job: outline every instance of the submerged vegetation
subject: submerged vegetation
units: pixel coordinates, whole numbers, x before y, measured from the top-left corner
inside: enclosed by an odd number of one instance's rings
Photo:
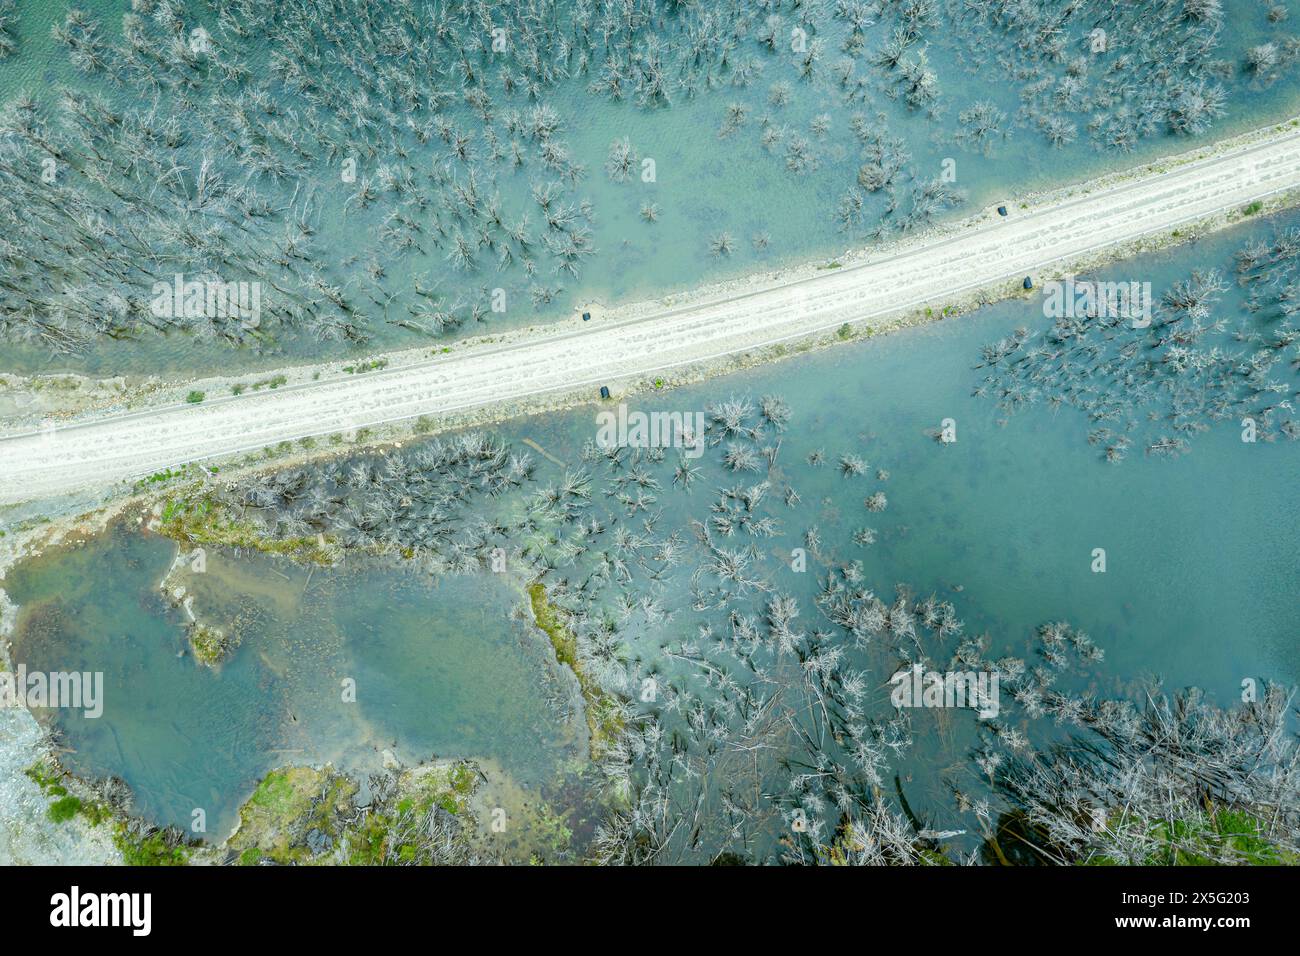
[[[449,439],[434,438],[411,450],[264,473],[234,485],[203,489],[166,503],[161,518],[161,531],[185,543],[230,545],[306,559],[322,564],[333,563],[340,549],[401,556],[432,573],[487,570],[493,549],[503,544],[506,529],[474,514],[472,508],[530,480],[534,465],[528,452],[515,452],[497,439],[481,433],[464,433]]]
[[[808,514],[781,449],[795,413],[778,395],[730,397],[706,408],[703,458],[693,461],[679,449],[584,446],[582,468],[538,469],[503,441],[476,432],[428,440],[402,450],[327,464],[316,474],[293,469],[244,478],[208,493],[217,513],[237,515],[270,543],[328,533],[344,555],[355,548],[430,574],[491,572],[501,560],[526,579],[533,618],[582,686],[602,817],[585,843],[587,858],[608,864],[738,859],[755,862],[876,864],[1141,862],[1169,854],[1244,863],[1293,858],[1297,837],[1294,741],[1285,735],[1289,703],[1276,687],[1260,703],[1227,712],[1193,697],[1166,698],[1155,690],[1146,709],[1079,690],[1095,683],[1104,652],[1086,633],[1061,621],[1040,628],[1032,658],[995,654],[989,634],[968,633],[953,599],[899,585],[882,593],[866,579],[861,560],[838,554]],[[851,546],[871,549],[890,526],[889,471],[863,446],[811,452],[804,476],[824,470],[858,509]],[[1002,689],[955,710],[914,709],[891,702],[885,679],[906,669],[986,674]],[[913,806],[899,780],[928,758],[915,742],[935,733],[964,742],[969,765],[936,767],[950,798]],[[357,858],[393,860],[393,843],[380,840]],[[385,833],[413,818],[390,814],[370,824]],[[799,574],[806,569],[817,584],[810,593]]]
[[[1292,695],[1272,684],[1261,699],[1231,711],[1221,710],[1194,693],[1150,698],[1143,709],[1118,701],[1103,701],[1080,716],[1091,733],[1043,753],[1015,759],[997,773],[997,784],[1017,808],[1034,839],[1020,842],[1046,863],[1157,865],[1300,864],[1300,758],[1289,723]]]
[[[1096,148],[1127,150],[1152,137],[1201,135],[1211,128],[1235,88],[1268,88],[1295,61],[1300,45],[1281,19],[1258,19],[1269,40],[1239,49],[1223,26],[1244,3],[1162,0],[1138,5],[1086,0],[971,5],[960,0],[797,2],[419,0],[357,6],[335,0],[206,0],[197,4],[143,0],[112,25],[74,5],[54,26],[52,39],[72,81],[13,93],[0,115],[0,181],[4,186],[0,339],[63,355],[81,355],[101,342],[173,334],[264,351],[294,342],[359,347],[378,336],[438,337],[494,319],[509,300],[549,309],[573,298],[600,231],[589,166],[602,159],[579,155],[570,140],[596,102],[649,115],[697,100],[720,117],[719,140],[745,139],[795,181],[834,166],[839,200],[822,242],[838,228],[863,238],[919,228],[963,201],[964,190],[935,168],[916,122],[935,140],[986,158],[1012,137],[1064,147],[1085,136]],[[641,155],[635,112],[603,158],[605,177],[617,188],[659,183],[653,158]],[[730,227],[706,240],[715,256],[726,259],[740,245]],[[12,3],[0,4],[0,58],[12,52]],[[986,83],[994,63],[1020,102]],[[639,204],[645,223],[659,221],[662,204],[649,198]],[[959,78],[986,92],[964,100],[948,80]],[[766,221],[752,236],[756,252],[773,241]],[[459,273],[453,292],[437,276]]]
[[[1067,405],[1085,412],[1096,427],[1088,438],[1111,463],[1121,461],[1136,440],[1148,454],[1175,455],[1188,450],[1192,438],[1218,422],[1233,421],[1247,442],[1300,438],[1300,419],[1296,414],[1297,383],[1286,375],[1300,367],[1300,229],[1290,225],[1250,239],[1235,255],[1235,276],[1242,291],[1240,305],[1220,302],[1229,282],[1224,270],[1198,269],[1166,290],[1146,323],[1101,301],[1056,318],[1051,328],[1040,334],[1021,327],[1011,336],[984,348],[982,366],[991,369],[975,390],[978,395],[990,394],[1007,414],[1041,402],[1055,409]]]

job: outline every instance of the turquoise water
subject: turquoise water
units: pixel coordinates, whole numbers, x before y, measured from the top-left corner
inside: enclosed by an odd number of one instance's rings
[[[573,612],[593,672],[612,690],[636,699],[647,677],[658,681],[657,698],[632,704],[637,726],[650,717],[681,737],[680,759],[710,780],[699,846],[667,853],[693,859],[729,847],[758,859],[774,858],[781,817],[798,793],[780,757],[807,758],[806,748],[784,725],[765,728],[766,760],[752,762],[730,705],[741,692],[716,687],[709,668],[720,668],[750,693],[774,693],[797,722],[807,718],[802,667],[765,638],[752,654],[739,654],[732,627],[746,617],[766,635],[769,598],[788,595],[799,609],[800,658],[836,647],[866,676],[863,716],[886,739],[906,735],[883,769],[883,788],[903,794],[913,810],[941,828],[969,826],[952,807],[950,785],[980,789],[969,759],[984,735],[970,715],[920,710],[902,727],[889,704],[888,676],[910,659],[943,669],[976,637],[983,662],[1013,656],[1042,669],[1038,627],[1059,620],[1091,636],[1105,660],[1049,667],[1056,688],[1069,694],[1139,699],[1151,678],[1172,690],[1197,685],[1225,707],[1238,701],[1243,679],[1300,682],[1294,602],[1300,517],[1291,504],[1300,446],[1291,441],[1243,443],[1235,420],[1213,424],[1174,460],[1135,452],[1119,466],[1106,464],[1086,439],[1093,426],[1083,410],[1031,404],[1009,418],[990,397],[977,396],[981,348],[1018,328],[1048,329],[1038,294],[954,318],[635,400],[632,410],[702,412],[730,397],[785,396],[791,414],[782,432],[768,426],[753,441],[723,438],[716,425],[689,489],[673,482],[678,457],[625,454],[617,467],[587,447],[596,437],[595,407],[511,421],[496,431],[520,453],[539,445],[531,481],[435,519],[426,510],[452,487],[478,483],[449,470],[430,486],[381,476],[395,469],[308,471],[357,513],[389,514],[397,541],[421,542],[423,567],[459,556],[484,567],[492,547],[506,548],[515,574],[542,573],[555,600]],[[516,643],[517,593],[501,591],[490,574],[453,579],[379,568],[329,585],[320,603],[299,599],[308,571],[259,559],[229,559],[222,615],[240,592],[285,628],[258,623],[217,676],[178,658],[177,612],[163,613],[154,587],[172,552],[162,544],[121,532],[67,558],[33,561],[5,584],[21,606],[19,657],[81,661],[94,652],[131,692],[120,724],[60,719],[67,740],[94,771],[119,773],[140,786],[142,806],[167,819],[199,789],[211,804],[232,807],[257,775],[276,763],[397,742],[401,753],[487,753],[514,767],[555,767],[544,742],[562,723],[542,712],[539,664]],[[843,579],[855,562],[860,582],[890,605],[901,583],[914,598],[949,601],[965,626],[961,636],[876,637],[860,649],[817,605],[826,582]],[[1195,267],[1231,270],[1235,250],[1294,222],[1292,217],[1248,226],[1108,269],[1099,278],[1151,280],[1158,296]],[[718,515],[719,490],[767,480],[771,486],[752,514],[774,520],[771,537],[712,533],[715,544],[745,552],[756,590],[722,583],[696,532]],[[689,810],[699,783],[666,774],[653,746],[632,762],[632,780],[661,782]],[[280,505],[316,530],[343,535],[325,500],[300,487]],[[341,671],[356,672],[381,701],[341,715],[326,693]],[[743,842],[724,835],[723,787],[734,802],[767,793]],[[1067,730],[1026,714],[1002,691],[1006,725],[1048,741]],[[732,472],[722,460],[732,444],[772,448],[774,465]],[[572,496],[567,521],[547,500],[568,472],[586,472],[590,497]],[[1213,313],[1233,324],[1272,321],[1243,311],[1245,292],[1233,285]],[[463,531],[477,514],[492,521],[450,543],[425,531],[443,521]],[[687,719],[702,704],[720,743],[706,747]],[[424,625],[428,613],[457,624],[454,638]],[[861,475],[845,475],[840,458],[857,455],[867,462]],[[944,418],[956,423],[955,443],[934,440]],[[446,657],[427,652],[434,639],[453,641]],[[807,550],[807,570],[793,570],[792,551]],[[880,512],[864,505],[877,490],[888,498]],[[1091,569],[1096,548],[1106,551],[1106,572]],[[876,531],[871,545],[853,540],[864,526]],[[43,607],[58,610],[36,634]],[[417,462],[420,444],[401,454]]]
[[[1086,438],[1094,426],[1082,411],[1034,405],[1009,418],[988,398],[973,395],[981,347],[1022,327],[1045,330],[1050,324],[1036,295],[976,312],[639,401],[634,408],[697,409],[732,394],[786,396],[795,415],[782,437],[780,476],[798,489],[803,501],[770,550],[793,548],[808,525],[819,526],[828,563],[862,560],[866,579],[885,592],[897,581],[952,597],[970,633],[988,631],[995,646],[1021,649],[1039,623],[1060,618],[1086,629],[1108,651],[1106,671],[1117,676],[1161,675],[1173,686],[1200,685],[1230,701],[1244,676],[1269,676],[1292,684],[1300,677],[1294,624],[1295,544],[1300,518],[1288,504],[1300,450],[1295,442],[1244,444],[1236,420],[1215,423],[1175,462],[1136,452],[1118,467],[1104,464]],[[1272,225],[1240,228],[1104,270],[1098,278],[1151,280],[1157,296],[1196,266],[1222,268],[1231,280],[1232,255],[1249,237],[1271,235]],[[582,443],[595,435],[591,414],[567,413],[503,426],[505,437],[531,437],[561,460],[576,462]],[[700,511],[713,489],[737,479],[712,472],[693,496],[662,493],[660,503],[679,524]],[[843,478],[836,464],[841,453],[856,453],[891,473],[887,482]],[[887,491],[889,508],[880,515],[866,515],[858,498],[877,488]],[[1234,285],[1213,313],[1226,319],[1241,312],[1245,293]],[[851,543],[851,532],[865,523],[878,527],[878,542],[866,548]],[[944,446],[933,438],[944,418],[955,419],[958,441]],[[1092,548],[1106,548],[1109,569],[1102,575],[1090,571]],[[809,469],[804,460],[817,448],[827,451],[827,466]]]
[[[937,216],[958,215],[1009,194],[1073,181],[1291,115],[1297,90],[1296,72],[1284,67],[1265,81],[1244,73],[1245,50],[1266,40],[1284,44],[1296,19],[1272,24],[1255,0],[1229,3],[1212,55],[1223,64],[1224,114],[1198,135],[1173,136],[1158,115],[1138,123],[1140,87],[1127,73],[1118,93],[1108,77],[1118,57],[1170,56],[1184,47],[1173,32],[1123,5],[1086,5],[1062,31],[1068,45],[1056,60],[1043,49],[1017,47],[1017,34],[969,18],[953,0],[917,28],[940,94],[922,109],[909,105],[894,84],[895,73],[871,64],[902,16],[892,9],[876,16],[861,45],[847,47],[855,78],[846,85],[836,74],[852,32],[843,18],[773,3],[785,36],[800,22],[823,52],[810,79],[802,79],[794,53],[769,51],[758,39],[768,7],[688,5],[689,14],[652,13],[641,35],[661,34],[673,42],[688,23],[712,13],[741,32],[728,68],[713,65],[712,81],[678,79],[670,104],[651,109],[588,92],[597,70],[553,82],[540,97],[562,120],[556,138],[585,170],[572,184],[540,163],[536,144],[523,138],[527,158],[520,168],[486,155],[487,130],[508,144],[507,113],[531,109],[533,99],[487,84],[495,107],[490,124],[455,99],[438,112],[473,137],[474,160],[461,164],[436,136],[425,145],[406,135],[338,136],[361,155],[359,179],[377,181],[383,165],[407,168],[419,185],[404,199],[383,195],[361,210],[327,149],[304,142],[300,174],[281,184],[252,180],[264,196],[304,214],[314,230],[300,276],[266,271],[287,222],[239,233],[241,264],[204,263],[230,282],[243,279],[297,288],[318,308],[323,295],[301,284],[313,275],[342,290],[350,311],[346,317],[365,342],[325,341],[274,320],[239,347],[173,333],[91,344],[75,354],[52,354],[47,342],[5,341],[2,366],[10,371],[81,371],[96,374],[194,374],[216,367],[253,370],[430,342],[399,324],[426,307],[453,311],[462,323],[445,336],[480,333],[565,316],[578,303],[633,301],[778,264],[827,257],[874,240],[877,228],[909,210],[911,185],[939,177],[948,158],[967,203]],[[250,78],[235,83],[199,69],[187,104],[163,92],[160,110],[178,117],[192,139],[176,150],[190,193],[202,149],[200,118],[210,132],[231,126],[229,96],[263,87],[277,113],[253,112],[258,133],[308,113],[302,100],[271,76],[267,43],[236,3],[229,6],[252,33],[245,39],[218,27],[217,4],[178,5],[186,31],[202,24],[222,46],[224,59],[249,66]],[[53,93],[63,84],[100,91],[121,109],[139,108],[154,95],[132,80],[114,83],[77,73],[49,33],[65,16],[60,3],[20,3],[17,53],[0,63],[0,96],[29,92],[57,116]],[[491,250],[480,248],[476,268],[458,272],[447,259],[450,238],[433,245],[434,228],[472,233],[448,191],[428,178],[435,164],[443,161],[461,184],[473,172],[484,197],[498,194],[507,223],[529,212],[536,273],[527,275],[517,246],[513,263],[498,269]],[[888,189],[866,194],[861,222],[842,229],[836,214],[864,159],[864,145],[854,133],[854,115],[877,120],[907,153],[897,184],[898,213],[887,217]],[[551,179],[563,180],[563,202],[590,203],[590,216],[578,216],[596,252],[581,262],[577,276],[555,271],[530,188]],[[603,169],[611,143],[627,137],[639,159],[655,160],[655,182],[615,182]],[[959,137],[963,111],[982,101],[1002,111],[1001,136],[986,148]],[[382,233],[387,216],[403,209],[418,225],[418,250],[396,248]],[[121,42],[120,3],[98,0],[84,5],[105,41]],[[1044,110],[1075,124],[1078,139],[1061,150],[1050,146],[1037,125]],[[231,182],[248,180],[239,149],[219,140],[206,150]],[[1107,134],[1088,129],[1094,116],[1141,130],[1128,149],[1106,147]],[[1078,68],[1093,23],[1110,25],[1110,48]],[[815,169],[793,172],[787,162],[790,144],[805,141]],[[745,86],[736,82],[737,65],[752,60],[761,67]],[[729,136],[719,136],[733,105],[747,117]],[[169,41],[163,29],[146,16],[143,28],[157,47]],[[711,243],[725,232],[734,243],[729,255],[711,255]],[[1171,74],[1201,77],[1210,66],[1177,64]],[[265,310],[286,306],[285,296],[268,288]],[[505,292],[505,312],[490,311],[494,289]],[[135,222],[115,200],[103,214]],[[122,294],[144,296],[150,290],[137,278]],[[412,290],[439,287],[436,307]],[[512,4],[494,4],[502,22],[513,22]],[[1059,99],[1052,91],[1068,81],[1082,89]],[[642,221],[646,203],[658,206],[657,223]],[[539,286],[553,294],[549,302],[530,301]],[[1163,79],[1151,85],[1156,98],[1168,95]],[[559,5],[556,17],[565,24],[571,7]],[[774,105],[773,87],[784,90],[785,103]],[[336,68],[321,72],[338,81],[347,72]],[[367,273],[373,263],[386,271],[380,280]],[[337,120],[338,106],[318,106]],[[721,40],[702,59],[712,63]],[[812,127],[825,114],[828,128]]]
[[[448,577],[433,582],[349,561],[349,569],[310,571],[285,561],[209,552],[206,573],[183,575],[200,620],[243,634],[238,650],[216,669],[198,665],[188,652],[183,610],[168,605],[157,584],[172,562],[174,544],[118,528],[81,548],[56,552],[10,575],[4,586],[22,608],[15,657],[31,671],[103,671],[105,712],[93,719],[60,710],[42,712],[57,728],[69,769],[89,777],[120,776],[133,789],[136,811],[151,820],[189,829],[193,809],[205,809],[209,836],[221,840],[236,823],[238,807],[265,773],[284,764],[317,765],[327,761],[355,773],[376,772],[387,749],[408,765],[432,758],[495,757],[519,785],[532,789],[551,779],[574,748],[574,731],[564,718],[568,691],[551,676],[546,637],[509,615],[524,606],[522,592],[494,577]],[[354,681],[355,694],[344,700],[344,680]]]

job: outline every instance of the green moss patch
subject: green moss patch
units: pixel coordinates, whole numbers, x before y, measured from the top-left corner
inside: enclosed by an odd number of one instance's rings
[[[194,497],[170,499],[164,503],[161,518],[160,533],[191,546],[195,544],[212,544],[251,549],[266,553],[287,556],[325,566],[334,564],[327,537],[323,545],[320,537],[310,536],[279,539],[268,535],[251,522],[238,519],[208,496]]]
[[[454,762],[414,768],[380,779],[365,809],[354,806],[358,784],[331,768],[286,767],[268,774],[240,810],[240,826],[227,845],[241,865],[256,865],[265,861],[286,864],[419,865],[464,862],[473,855],[468,843],[472,820],[468,803],[480,779],[472,763]]]
[[[239,854],[239,861],[246,865],[266,859],[285,864],[304,862],[336,846],[342,829],[342,817],[350,812],[357,785],[331,768],[321,770],[305,767],[292,767],[270,772],[240,809],[240,824],[229,843],[229,849]]]
[[[374,807],[361,824],[346,834],[346,862],[351,865],[434,865],[462,862],[469,853],[467,838],[469,819],[468,801],[477,784],[477,772],[465,761],[452,764],[439,764],[408,770],[400,774],[391,793],[377,797]],[[431,825],[438,814],[444,815],[443,833],[453,836],[449,846],[445,839],[432,837]]]
[[[1300,865],[1300,855],[1278,846],[1275,840],[1269,838],[1265,822],[1247,812],[1212,804],[1203,816],[1192,820],[1158,821],[1147,825],[1147,837],[1154,841],[1152,850],[1140,864],[1150,866],[1210,866],[1231,858],[1236,865]],[[1120,832],[1142,827],[1142,821],[1132,814],[1115,814],[1109,823],[1111,831]],[[1125,862],[1100,854],[1087,860],[1088,865],[1114,866]]]
[[[52,802],[47,809],[47,817],[54,823],[65,823],[81,815],[91,826],[98,825],[111,817],[111,810],[99,801],[70,794],[65,782],[68,778],[66,772],[51,762],[42,760],[25,769],[24,774],[39,786],[45,795],[51,798]]]
[[[601,688],[585,671],[579,658],[577,637],[561,616],[561,612],[550,602],[542,582],[536,581],[527,587],[534,618],[538,627],[546,633],[554,648],[559,662],[570,668],[577,678],[584,698],[586,719],[590,734],[590,748],[593,758],[598,758],[622,734],[624,727],[623,711],[619,700]]]
[[[193,848],[185,844],[179,831],[172,829],[163,830],[142,826],[137,823],[119,822],[114,830],[113,841],[122,854],[124,863],[129,866],[182,866],[188,864]]]

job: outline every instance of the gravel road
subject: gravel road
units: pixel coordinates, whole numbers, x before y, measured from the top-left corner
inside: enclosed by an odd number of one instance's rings
[[[1007,218],[988,213],[921,238],[878,250],[840,268],[827,268],[735,294],[705,295],[678,307],[619,309],[584,322],[538,328],[508,344],[488,343],[457,349],[451,354],[357,375],[235,396],[212,397],[201,404],[159,407],[0,439],[0,505],[106,486],[184,463],[258,449],[283,441],[352,430],[419,416],[437,416],[489,406],[508,407],[542,395],[594,395],[600,384],[713,362],[738,353],[831,330],[846,322],[871,324],[924,305],[942,306],[982,289],[1006,288],[1008,281],[1085,262],[1106,251],[1300,188],[1300,126],[1287,123],[1228,143],[1085,186],[1025,208],[1009,203]]]

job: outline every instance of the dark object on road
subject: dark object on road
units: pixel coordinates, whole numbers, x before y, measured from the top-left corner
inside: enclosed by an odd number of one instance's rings
[[[1023,289],[1029,290],[1033,288],[1033,283],[1032,278],[1027,276],[1023,282]]]
[[[590,312],[582,312],[582,318],[583,322],[591,320],[591,316]]]
[[[600,397],[603,399],[610,399],[610,392],[608,386],[601,386],[600,391]]]
[[[1003,217],[1007,216],[1007,207],[1004,205],[997,207],[997,211],[998,215]]]

